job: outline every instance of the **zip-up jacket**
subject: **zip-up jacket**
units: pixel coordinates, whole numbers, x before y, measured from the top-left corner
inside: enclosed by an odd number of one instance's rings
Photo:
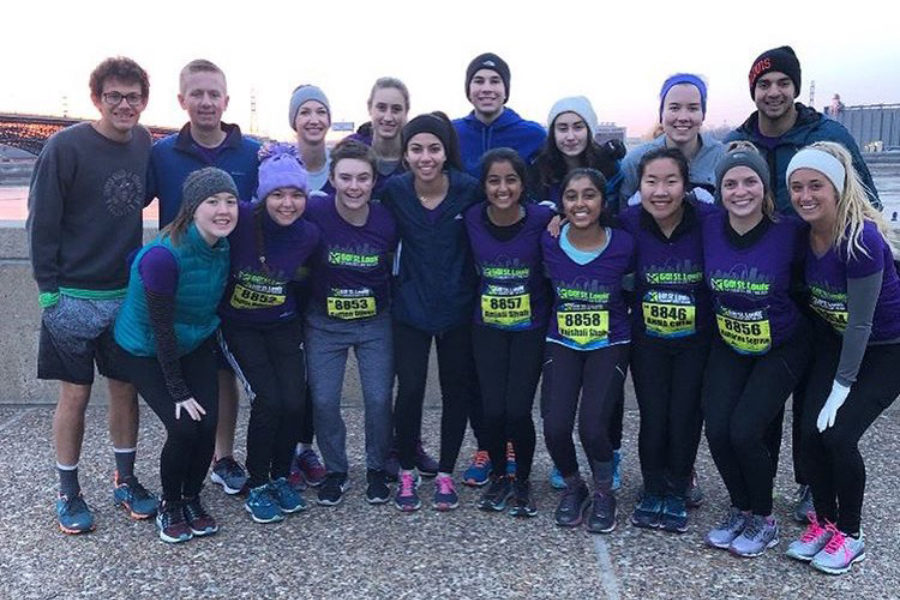
[[[537,154],[546,137],[546,131],[539,123],[523,119],[513,109],[506,107],[498,118],[489,125],[484,124],[476,118],[474,111],[462,118],[453,121],[453,125],[457,132],[459,139],[461,157],[465,171],[475,178],[480,178],[480,162],[483,155],[492,148],[508,147],[517,151],[526,164],[530,164]]]

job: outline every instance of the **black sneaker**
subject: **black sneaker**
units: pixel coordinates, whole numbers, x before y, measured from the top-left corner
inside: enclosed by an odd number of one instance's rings
[[[691,480],[689,485],[685,502],[687,508],[697,508],[702,505],[704,498],[704,494],[702,489],[699,484],[697,477],[696,470],[692,470]]]
[[[583,515],[585,510],[590,502],[589,492],[584,481],[579,479],[578,482],[566,480],[567,486],[562,492],[560,500],[555,513],[555,520],[557,525],[567,527],[578,527],[583,521]]]
[[[587,526],[588,530],[593,533],[608,533],[614,530],[616,526],[616,499],[613,493],[609,492],[596,492],[593,498],[593,502]]]
[[[528,481],[521,481],[517,479],[513,481],[513,491],[514,493],[509,513],[512,517],[533,517],[537,515],[537,511],[530,494],[530,485]]]
[[[383,504],[388,502],[390,498],[390,490],[386,482],[386,474],[384,470],[377,470],[369,469],[367,472],[367,480],[366,499],[369,504]]]
[[[512,484],[510,478],[506,476],[501,476],[497,477],[492,475],[487,489],[483,494],[479,502],[478,507],[482,510],[499,512],[505,510],[507,501],[513,494]]]
[[[800,484],[796,493],[794,510],[792,515],[795,521],[804,525],[810,522],[807,515],[811,512],[814,512],[813,500],[810,485]]]
[[[190,499],[185,499],[183,507],[183,513],[186,521],[191,531],[194,536],[203,536],[215,534],[218,530],[218,526],[215,520],[206,510],[200,500],[199,495]]]
[[[344,492],[349,488],[348,476],[344,473],[328,473],[324,481],[319,488],[317,502],[319,505],[330,506],[337,506],[342,500]]]

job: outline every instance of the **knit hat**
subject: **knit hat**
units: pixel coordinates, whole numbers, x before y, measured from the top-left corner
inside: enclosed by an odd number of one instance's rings
[[[294,145],[282,143],[270,143],[262,147],[258,154],[260,161],[258,179],[257,198],[262,202],[274,190],[280,188],[296,188],[308,193],[308,175]]]
[[[446,152],[450,153],[450,141],[451,137],[450,126],[447,122],[439,117],[429,113],[418,116],[409,121],[404,127],[402,131],[402,147],[405,154],[408,143],[411,138],[420,133],[430,133],[439,138],[443,145]]]
[[[722,181],[726,173],[735,167],[742,166],[748,167],[756,173],[761,180],[764,187],[764,192],[769,190],[770,184],[770,173],[766,162],[760,153],[754,150],[740,148],[736,148],[723,155],[719,160],[716,166],[716,190],[722,190]]]
[[[566,112],[571,112],[575,113],[583,119],[589,130],[590,138],[593,139],[597,132],[598,125],[596,115],[589,100],[584,96],[574,96],[560,99],[551,107],[547,120],[548,127],[552,128],[554,122],[559,115]]]
[[[505,90],[504,105],[508,99],[510,94],[510,72],[508,64],[501,58],[497,55],[493,53],[484,53],[474,58],[467,67],[465,83],[465,94],[467,99],[469,96],[469,90],[471,81],[477,72],[482,69],[487,69],[495,71],[500,77],[503,82]]]
[[[759,77],[771,72],[778,72],[783,73],[791,79],[795,88],[793,97],[799,96],[801,85],[801,67],[794,51],[790,46],[783,46],[763,52],[754,62],[749,72],[750,97],[756,99],[754,94],[756,83]]]
[[[182,186],[182,201],[179,212],[187,212],[192,215],[201,203],[217,193],[224,192],[232,194],[235,198],[239,198],[239,194],[231,175],[221,169],[213,167],[206,167],[189,173]]]
[[[796,170],[806,168],[820,172],[830,180],[838,194],[843,193],[846,176],[846,170],[841,162],[831,154],[817,148],[806,147],[794,154],[786,170],[786,181],[790,189],[790,177]]]
[[[701,110],[705,118],[707,105],[707,88],[705,83],[701,77],[697,75],[688,73],[678,73],[669,77],[663,82],[660,93],[660,106],[659,110],[660,116],[660,121],[662,121],[662,114],[664,110],[665,99],[669,91],[676,85],[683,84],[687,84],[695,86],[699,90],[700,96]]]
[[[320,88],[314,85],[308,84],[302,84],[296,88],[292,93],[289,106],[289,123],[292,129],[296,131],[296,127],[295,123],[297,114],[301,106],[306,102],[310,100],[314,100],[319,102],[324,105],[330,116],[330,105],[326,96]]]

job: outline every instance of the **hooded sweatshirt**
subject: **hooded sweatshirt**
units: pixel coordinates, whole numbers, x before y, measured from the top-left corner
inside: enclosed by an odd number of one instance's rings
[[[485,153],[493,148],[508,147],[517,151],[526,164],[530,164],[538,152],[546,137],[546,131],[539,123],[523,119],[510,108],[506,107],[497,119],[487,126],[476,118],[474,111],[464,117],[453,121],[453,125],[457,132],[459,139],[461,157],[465,171],[475,178],[480,177],[480,160]]]

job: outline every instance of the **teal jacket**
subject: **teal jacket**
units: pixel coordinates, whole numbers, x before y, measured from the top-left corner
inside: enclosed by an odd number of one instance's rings
[[[126,298],[115,322],[114,335],[116,342],[123,348],[135,356],[156,357],[157,348],[146,300],[145,290],[138,266],[143,255],[152,247],[163,246],[172,252],[178,266],[178,282],[175,295],[174,329],[179,357],[192,352],[217,330],[220,321],[216,311],[224,291],[229,271],[229,247],[227,239],[220,240],[211,248],[202,238],[195,225],[191,225],[179,244],[174,246],[168,235],[162,235],[141,250],[132,262]]]

